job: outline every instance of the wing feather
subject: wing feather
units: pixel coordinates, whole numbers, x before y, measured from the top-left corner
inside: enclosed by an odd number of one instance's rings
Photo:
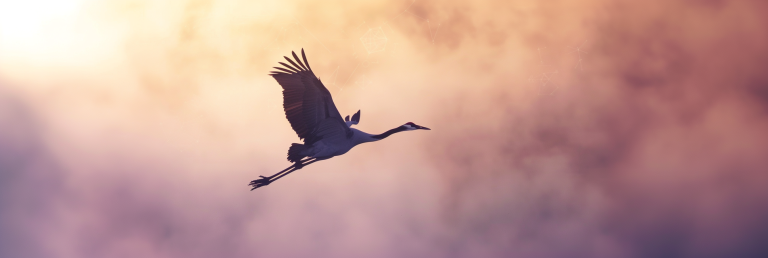
[[[301,66],[297,65],[294,61],[289,58],[285,56],[284,57],[287,61],[293,65],[293,67],[300,71],[306,71],[303,69],[301,69]]]
[[[295,53],[296,52],[292,52],[292,54],[295,60],[301,67],[305,72],[307,69]]]
[[[298,73],[299,71],[299,70],[289,65],[282,62],[277,62],[280,64],[284,66],[290,70],[294,73]]]
[[[312,72],[311,67],[310,67],[305,54],[303,49],[302,47],[302,52],[301,50],[303,61],[304,59],[304,64],[306,64],[307,69]]]
[[[359,112],[357,112],[352,116],[351,121],[353,121],[354,124],[358,124],[359,123],[361,114],[360,115],[360,110],[357,111]]]
[[[328,90],[311,70],[305,54],[302,48],[303,63],[298,57],[295,52],[291,52],[296,62],[287,57],[283,57],[292,65],[281,62],[277,62],[286,68],[274,67],[277,71],[273,71],[271,75],[283,87],[283,105],[286,116],[293,129],[305,143],[310,145],[318,140],[336,137],[351,137],[352,132],[346,124],[338,111]]]
[[[290,71],[290,70],[279,67],[272,67],[281,71],[283,71],[290,74],[291,73],[293,73],[293,71]]]

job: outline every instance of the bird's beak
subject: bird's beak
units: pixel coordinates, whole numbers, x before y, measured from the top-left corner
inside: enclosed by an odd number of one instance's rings
[[[432,130],[431,129],[426,127],[421,126],[420,125],[418,129],[428,130]]]

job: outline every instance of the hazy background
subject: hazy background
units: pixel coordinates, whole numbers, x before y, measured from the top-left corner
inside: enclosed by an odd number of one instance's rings
[[[144,1],[140,0],[88,1],[0,0],[0,257],[692,257],[768,257],[768,2],[762,1],[457,1],[398,0],[394,1]],[[267,74],[283,57],[304,47],[313,70],[324,80],[343,116],[362,109],[360,129],[376,134],[410,121],[434,129],[395,135],[383,141],[359,146],[345,155],[313,165],[251,193],[247,182],[287,167],[286,149],[298,139],[284,116],[280,86]],[[374,45],[365,44],[368,31],[381,37]]]

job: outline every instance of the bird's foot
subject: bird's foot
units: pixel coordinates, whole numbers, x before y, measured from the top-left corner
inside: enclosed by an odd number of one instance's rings
[[[251,191],[263,186],[269,185],[271,182],[271,177],[259,176],[261,177],[260,179],[252,180],[249,184],[249,186],[253,187],[251,190]]]

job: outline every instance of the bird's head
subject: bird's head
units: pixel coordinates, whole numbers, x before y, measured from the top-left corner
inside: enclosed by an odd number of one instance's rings
[[[405,127],[407,131],[422,129],[423,130],[431,130],[429,128],[417,125],[411,122],[409,122],[403,125],[403,127]]]

